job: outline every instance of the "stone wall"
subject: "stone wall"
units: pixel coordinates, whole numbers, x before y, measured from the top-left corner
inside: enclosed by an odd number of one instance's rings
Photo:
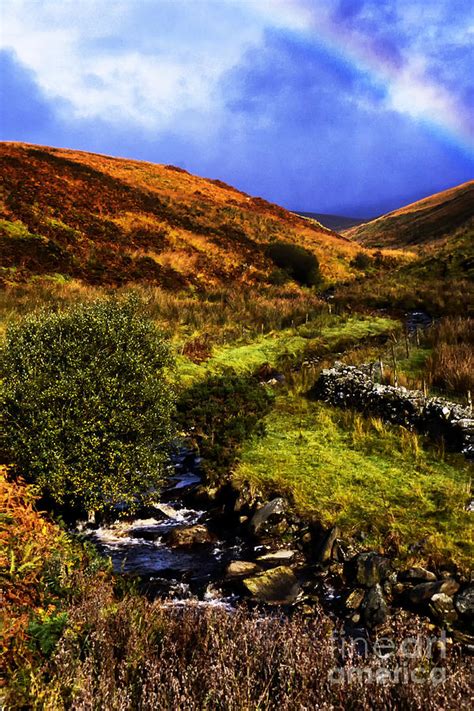
[[[441,398],[427,398],[419,391],[408,390],[404,388],[374,383],[370,375],[370,367],[364,366],[358,368],[336,362],[332,368],[323,370],[318,380],[309,395],[335,406],[355,408],[367,415],[379,417],[385,421],[413,429],[438,439],[442,437],[449,448],[462,452],[469,458],[474,458],[474,420],[469,409]]]

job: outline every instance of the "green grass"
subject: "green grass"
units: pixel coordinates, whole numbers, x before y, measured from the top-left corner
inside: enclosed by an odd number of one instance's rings
[[[470,532],[470,514],[464,510],[468,498],[470,479],[468,465],[459,457],[444,462],[437,451],[423,449],[420,438],[402,428],[387,427],[378,420],[367,420],[359,415],[342,411],[298,397],[280,396],[274,409],[266,419],[266,436],[247,441],[234,474],[236,482],[248,481],[254,488],[267,493],[276,490],[286,492],[299,512],[311,516],[327,526],[337,523],[346,538],[362,536],[364,545],[382,547],[397,545],[400,556],[420,560],[452,560],[462,565],[468,565],[473,553]]]
[[[184,356],[178,356],[178,372],[181,379],[186,384],[212,374],[218,374],[228,369],[238,374],[250,374],[266,363],[274,367],[280,365],[282,360],[295,361],[302,358],[306,351],[315,349],[319,352],[324,353],[341,350],[366,339],[398,330],[399,322],[388,318],[356,316],[349,317],[331,316],[317,317],[315,321],[292,329],[285,329],[258,337],[247,343],[223,345],[214,348],[211,358],[202,364],[197,365]]]

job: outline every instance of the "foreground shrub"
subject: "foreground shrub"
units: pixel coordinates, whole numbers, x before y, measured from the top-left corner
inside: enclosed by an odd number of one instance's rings
[[[210,477],[228,473],[238,454],[241,444],[253,434],[262,432],[262,418],[269,412],[272,400],[270,393],[253,377],[226,375],[222,377],[213,376],[189,389],[183,394],[178,403],[178,420],[182,429],[191,433],[205,462],[206,472]]]
[[[309,286],[313,286],[319,283],[321,279],[318,260],[313,253],[300,246],[290,243],[278,241],[268,245],[266,249],[266,253],[276,266],[286,272],[296,281],[302,285]]]
[[[173,394],[165,376],[171,361],[168,349],[151,321],[140,315],[137,302],[130,299],[124,302],[103,301],[72,307],[60,313],[42,312],[29,316],[9,329],[1,355],[1,374],[5,384],[0,406],[4,423],[3,448],[15,471],[38,485],[39,489],[60,504],[75,504],[87,509],[99,510],[121,501],[133,508],[137,495],[158,485],[172,431]]]

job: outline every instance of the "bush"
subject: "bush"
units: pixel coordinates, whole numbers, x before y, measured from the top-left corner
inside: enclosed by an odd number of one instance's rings
[[[137,496],[158,485],[172,434],[173,392],[165,376],[171,360],[168,348],[150,320],[140,315],[138,300],[130,299],[121,303],[110,300],[72,307],[58,313],[44,311],[27,317],[9,329],[0,354],[0,364],[4,387],[0,402],[4,431],[3,449],[16,472],[34,483],[57,504],[79,505],[83,509],[103,509],[120,501],[132,508],[137,504]]]
[[[311,252],[302,247],[289,243],[278,241],[268,245],[266,249],[266,254],[278,268],[282,269],[301,285],[309,286],[313,286],[319,283],[321,279],[319,263],[315,255]]]
[[[253,377],[240,376],[231,374],[220,377],[213,376],[189,389],[183,394],[178,403],[178,419],[182,429],[190,432],[195,439],[203,458],[207,475],[213,478],[229,472],[237,457],[242,443],[253,434],[263,433],[263,429],[261,420],[269,412],[272,400],[271,394]]]
[[[365,270],[372,266],[373,262],[372,258],[366,253],[362,252],[358,252],[350,264],[355,268],[362,270]]]

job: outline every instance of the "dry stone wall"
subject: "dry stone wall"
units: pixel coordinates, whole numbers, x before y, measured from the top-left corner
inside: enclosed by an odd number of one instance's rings
[[[462,452],[469,458],[474,459],[474,420],[469,409],[460,405],[441,398],[429,398],[424,396],[422,392],[373,382],[370,366],[355,367],[336,362],[332,368],[324,369],[310,394],[319,399],[336,406],[354,408],[368,415],[378,417],[385,421],[419,431],[435,438],[442,438],[451,449]]]

